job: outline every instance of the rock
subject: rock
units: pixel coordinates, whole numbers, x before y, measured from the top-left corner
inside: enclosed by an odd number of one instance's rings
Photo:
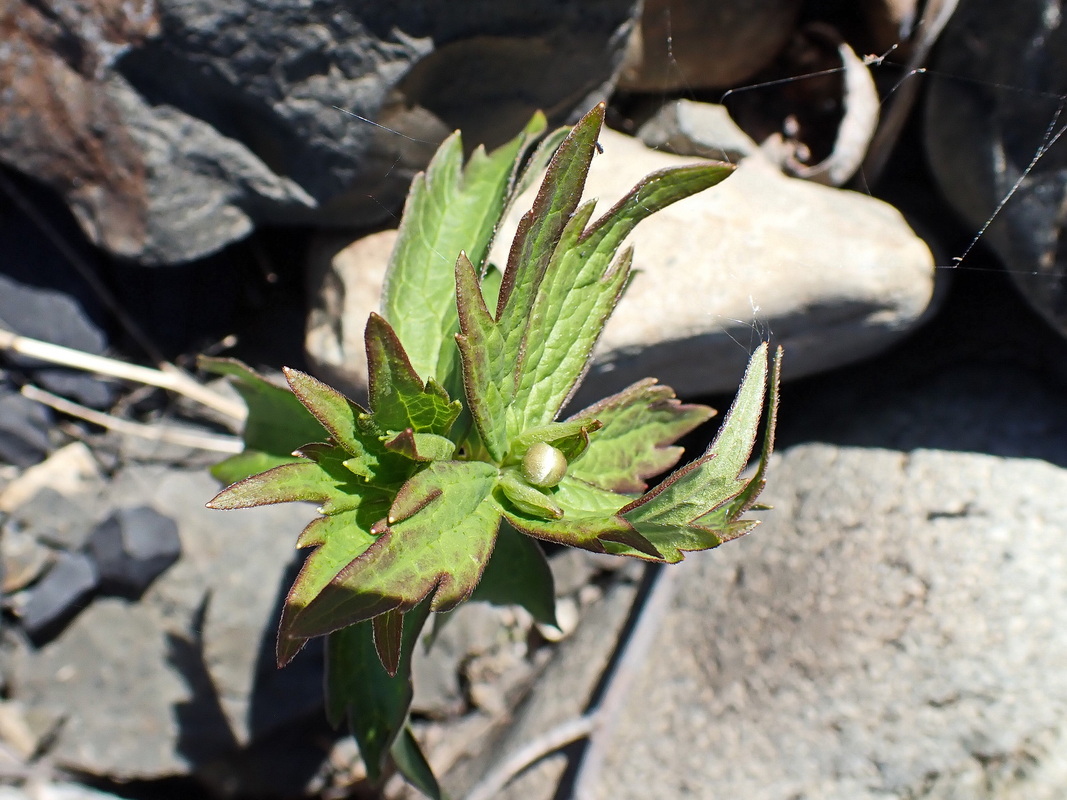
[[[51,415],[48,409],[0,383],[0,461],[22,468],[28,467],[43,460],[51,449],[48,431],[51,425]]]
[[[243,0],[223,4],[169,0],[127,7],[113,0],[97,0],[57,12],[18,1],[0,19],[0,30],[11,29],[15,59],[4,59],[0,84],[10,87],[12,112],[0,114],[0,160],[44,181],[66,198],[89,237],[110,252],[146,264],[175,264],[208,255],[247,235],[258,223],[373,226],[389,219],[402,201],[411,178],[452,128],[464,127],[471,141],[499,142],[516,132],[537,107],[546,109],[558,123],[609,94],[634,14],[635,0],[600,0],[594,3],[497,3],[490,10],[408,0],[385,6],[339,6],[331,0],[273,0],[266,6]],[[60,44],[76,47],[82,58],[64,61]]]
[[[736,125],[723,105],[680,100],[665,105],[639,128],[636,135],[647,147],[678,155],[692,156],[738,164],[743,159],[759,152],[759,146]]]
[[[43,785],[39,784],[20,789],[10,786],[0,786],[0,800],[121,800],[119,796],[104,792],[77,784],[52,783]]]
[[[54,196],[24,180],[12,180],[0,174],[0,250],[5,256],[0,272],[0,327],[16,334],[99,355],[105,354],[109,342],[107,313],[89,282],[73,265],[72,259],[78,259],[84,268],[92,270],[98,267],[101,257],[87,245],[63,206]],[[57,367],[47,363],[12,353],[5,353],[5,360],[34,383],[46,389],[95,408],[106,408],[115,397],[115,385],[88,372]],[[3,158],[4,104],[0,104],[0,163]],[[0,77],[10,60],[0,58]],[[25,209],[32,208],[38,219],[30,218]]]
[[[42,544],[33,533],[24,529],[19,523],[4,520],[0,532],[0,563],[2,563],[2,593],[6,596],[23,588],[37,580],[54,562],[55,554],[52,549]]]
[[[443,779],[443,785],[450,795],[464,798],[482,774],[543,732],[577,717],[583,713],[615,648],[619,634],[625,624],[629,607],[636,594],[636,587],[628,581],[620,581],[613,585],[603,601],[591,607],[575,632],[556,653],[540,676],[531,693],[509,718],[502,720],[504,726],[485,735],[474,751],[461,758]],[[502,800],[549,798],[554,796],[552,790],[566,767],[566,757],[561,753],[555,753],[524,772],[497,796]],[[668,796],[653,792],[650,797]]]
[[[27,469],[0,492],[0,511],[11,512],[30,500],[43,489],[48,488],[63,496],[93,496],[103,485],[103,477],[96,461],[86,445],[80,442],[74,442],[59,449],[46,460]]]
[[[214,732],[208,727],[182,729],[190,721],[177,713],[189,699],[189,689],[179,673],[167,667],[168,650],[167,633],[174,623],[168,623],[156,608],[112,598],[99,598],[57,638],[37,651],[21,651],[16,655],[12,692],[23,704],[61,712],[65,719],[48,752],[60,765],[86,774],[127,779],[157,777],[185,772],[189,766],[174,748],[181,734],[208,737]]]
[[[802,4],[799,0],[761,0],[757,2],[702,2],[695,0],[681,3],[668,0],[650,0],[644,3],[639,29],[634,32],[617,88],[634,92],[657,92],[732,87],[744,82],[769,63],[787,42],[795,26]]]
[[[87,542],[95,524],[94,518],[99,504],[97,498],[87,493],[64,494],[46,486],[39,491],[28,501],[22,504],[11,514],[11,518],[5,529],[17,526],[23,533],[31,535],[38,543],[54,548],[75,551],[81,549]]]
[[[1009,370],[953,371],[913,390],[852,394],[852,414],[822,421],[823,440],[840,444],[804,443],[784,451],[773,468],[766,500],[775,507],[757,533],[706,557],[688,558],[675,604],[631,697],[612,742],[598,797],[644,798],[652,788],[668,797],[711,785],[724,796],[767,799],[804,796],[858,800],[888,797],[1056,798],[1067,778],[1060,752],[1067,688],[1055,667],[1067,654],[1067,579],[1061,545],[1067,479],[1060,397],[1025,375]]]
[[[1062,335],[1067,335],[1067,296],[1063,285],[1067,273],[1059,243],[1063,231],[1062,200],[1067,192],[1067,154],[1058,146],[1040,154],[1056,124],[1060,89],[1057,76],[1067,67],[1067,28],[1060,24],[1060,5],[1042,0],[1031,0],[1013,5],[1010,16],[994,2],[961,3],[945,30],[930,69],[944,76],[965,75],[967,80],[939,79],[931,83],[925,106],[925,143],[929,166],[944,196],[975,234],[996,214],[981,238],[997,255],[1028,302]],[[1025,91],[1010,91],[1003,87],[1025,87]]]
[[[203,506],[219,488],[207,474],[154,465],[136,465],[120,469],[108,487],[108,500],[118,508],[141,505],[175,518],[182,543],[182,557],[148,587],[138,603],[100,596],[63,633],[37,651],[22,650],[14,655],[11,696],[26,706],[60,710],[66,717],[46,755],[75,772],[121,780],[152,779],[204,770],[206,775],[230,774],[230,790],[241,793],[240,775],[256,772],[243,762],[251,748],[292,724],[321,714],[321,653],[311,647],[283,671],[274,664],[274,633],[280,599],[292,578],[295,537],[315,513],[309,506],[281,506],[224,514]],[[323,758],[323,745],[310,739],[292,746],[293,758],[303,763],[305,748]],[[277,779],[274,796],[300,793],[291,783],[307,776],[294,769],[287,782]]]
[[[634,244],[637,275],[598,344],[594,365],[576,403],[590,401],[651,375],[687,397],[735,390],[751,345],[768,336],[787,349],[786,378],[813,374],[868,357],[894,343],[927,313],[933,290],[934,274],[931,252],[891,206],[860,193],[836,190],[785,177],[759,157],[746,158],[734,175],[707,192],[677,204],[641,223],[629,240]],[[362,334],[368,313],[379,306],[375,291],[384,272],[390,232],[363,239],[336,254],[331,265],[313,264],[310,273],[324,276],[315,291],[307,346],[313,369],[359,397],[366,387]],[[606,129],[600,138],[606,153],[594,159],[585,197],[599,197],[605,210],[650,171],[694,160],[652,151],[635,140]],[[494,258],[500,264],[521,215],[532,200],[520,199],[498,235]]]
[[[174,520],[149,507],[142,506],[117,510],[93,530],[88,542],[89,552],[96,564],[100,578],[100,587],[103,592],[133,599],[139,598],[152,582],[179,558],[181,551],[181,541]]]
[[[62,552],[58,555],[54,564],[39,582],[30,589],[20,611],[22,627],[33,640],[39,642],[49,640],[62,629],[72,618],[84,609],[97,589],[99,578],[94,561],[87,554]]]

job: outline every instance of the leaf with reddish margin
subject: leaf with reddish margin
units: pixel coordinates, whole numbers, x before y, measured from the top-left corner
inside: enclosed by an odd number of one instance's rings
[[[304,447],[302,452],[316,455],[315,461],[308,458],[285,464],[237,482],[217,494],[206,506],[215,509],[229,509],[246,508],[270,504],[303,501],[319,504],[323,513],[334,513],[351,507],[358,502],[358,493],[362,490],[355,475],[343,466],[344,452],[326,445]]]
[[[602,488],[624,493],[643,492],[648,488],[644,479],[658,475],[676,464],[683,452],[681,447],[671,446],[675,441],[715,415],[714,410],[704,405],[682,404],[669,387],[657,384],[654,379],[644,379],[570,417],[569,422],[587,423],[597,419],[603,426],[590,441],[590,446],[583,457],[569,467],[568,474]]]
[[[620,510],[619,514],[662,553],[664,560],[672,563],[682,560],[685,552],[708,549],[748,532],[756,522],[736,519],[753,504],[763,485],[766,466],[772,450],[777,406],[781,353],[779,348],[768,372],[767,345],[763,344],[754,352],[739,391],[716,438],[701,457],[675,472],[656,488]],[[749,459],[759,428],[761,417],[765,419],[764,443],[755,476],[747,480],[740,477]],[[765,396],[767,400],[767,414],[762,414]]]
[[[284,666],[302,648],[308,637],[292,634],[292,621],[344,568],[367,549],[377,538],[370,532],[374,522],[386,514],[390,503],[390,497],[383,493],[368,490],[361,493],[358,506],[351,510],[313,520],[300,535],[296,546],[316,548],[306,559],[288,594],[283,607],[278,631],[277,654],[279,666]]]
[[[488,154],[479,145],[463,165],[463,145],[457,132],[442,144],[425,172],[414,177],[383,287],[382,312],[407,346],[415,371],[425,379],[436,377],[454,397],[461,391],[452,337],[458,328],[453,292],[453,268],[458,254],[465,251],[481,272],[499,221],[515,189],[517,171],[523,155],[546,127],[545,115],[537,113],[515,138]]]
[[[319,424],[287,389],[276,385],[254,370],[236,359],[219,359],[200,356],[197,364],[205,371],[230,378],[234,386],[248,407],[248,415],[243,433],[245,451],[221,462],[212,468],[212,475],[222,483],[229,484],[284,463],[293,462],[292,451],[304,444],[323,438]]]
[[[416,433],[427,433],[443,436],[447,435],[461,410],[459,401],[451,401],[445,391],[432,377],[425,383],[414,370],[400,341],[393,329],[383,317],[372,313],[366,326],[365,337],[369,371],[369,394],[374,424],[383,431],[401,431],[410,428]]]
[[[388,517],[371,530],[378,538],[366,551],[344,568],[292,622],[290,635],[306,638],[326,633],[394,609],[408,610],[430,595],[432,611],[448,611],[469,597],[478,582],[493,549],[501,514],[494,503],[485,503],[494,485],[498,469],[483,462],[435,462],[409,480],[396,496]]]

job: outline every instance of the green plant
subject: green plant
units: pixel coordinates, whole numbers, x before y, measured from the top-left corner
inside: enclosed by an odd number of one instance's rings
[[[519,170],[545,119],[536,116],[519,137],[490,154],[478,148],[464,167],[459,134],[444,142],[430,166],[413,184],[385,285],[382,316],[371,315],[365,331],[369,371],[369,411],[305,373],[284,370],[291,392],[274,386],[236,361],[207,362],[208,369],[233,376],[249,407],[245,452],[217,466],[215,476],[232,484],[208,504],[226,510],[289,501],[315,501],[321,513],[301,533],[297,547],[313,548],[284,604],[278,636],[278,665],[285,665],[310,637],[327,636],[327,713],[336,725],[347,716],[371,777],[378,779],[390,758],[411,781],[435,798],[440,791],[406,723],[411,698],[410,654],[430,612],[447,612],[468,599],[523,605],[540,622],[555,622],[551,573],[537,540],[668,563],[744,534],[757,523],[740,518],[760,493],[773,438],[779,356],[768,366],[766,344],[756,350],[732,407],[709,450],[648,492],[645,480],[675,465],[682,451],[672,443],[715,414],[708,406],[680,404],[670,389],[646,379],[560,422],[556,419],[585,374],[593,345],[630,279],[632,251],[616,255],[626,235],[643,217],[728,177],[731,165],[708,163],[653,173],[592,225],[593,203],[578,204],[605,113],[600,105],[567,133],[550,135]],[[552,156],[534,206],[522,219],[502,275],[486,262],[493,234],[508,204]],[[755,445],[767,386],[770,398],[759,465],[749,479],[739,478]]]

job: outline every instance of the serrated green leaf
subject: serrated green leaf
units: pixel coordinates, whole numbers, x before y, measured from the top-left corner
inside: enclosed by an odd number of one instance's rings
[[[316,503],[323,509],[323,513],[332,513],[352,507],[358,500],[359,487],[355,476],[344,468],[341,462],[343,455],[336,451],[331,455],[323,454],[317,462],[307,459],[282,465],[240,481],[228,487],[215,496],[207,505],[214,509],[233,509],[280,503],[304,501]]]
[[[567,474],[601,488],[624,493],[645,491],[647,487],[644,479],[658,475],[676,464],[682,453],[682,448],[669,445],[715,415],[714,409],[702,405],[682,404],[669,387],[657,384],[654,379],[645,379],[589,407],[570,418],[569,423],[585,424],[597,419],[603,426],[590,441],[590,446],[582,459],[571,464]]]
[[[606,104],[600,103],[574,126],[557,149],[550,162],[544,179],[532,207],[521,219],[510,251],[499,298],[496,316],[508,338],[525,327],[522,318],[532,308],[537,289],[550,262],[557,243],[578,206],[606,111]]]
[[[455,452],[456,447],[453,441],[445,437],[427,433],[415,433],[409,428],[385,443],[386,448],[411,460],[426,462],[451,459]]]
[[[514,185],[519,157],[545,128],[545,117],[538,113],[518,136],[490,154],[477,147],[465,168],[462,164],[462,144],[458,132],[446,140],[425,172],[413,180],[383,290],[382,311],[409,349],[408,354],[415,371],[424,378],[437,377],[454,396],[460,387],[449,383],[459,376],[451,337],[459,329],[452,292],[454,263],[462,251],[480,268],[484,262],[497,225]]]
[[[537,622],[556,626],[554,583],[552,572],[542,549],[532,538],[520,534],[506,522],[500,525],[496,544],[481,580],[471,596],[471,600],[488,602],[497,605],[518,605],[527,610]]]
[[[448,611],[470,596],[491,554],[501,515],[494,503],[485,503],[496,480],[497,468],[483,462],[435,462],[414,476],[397,494],[387,519],[371,530],[379,537],[364,553],[353,561],[292,621],[292,635],[305,638],[320,635],[394,609],[407,610],[431,595],[431,611]]]
[[[767,409],[764,415],[764,430],[760,458],[756,472],[744,489],[728,506],[728,519],[733,520],[750,509],[768,510],[766,506],[757,505],[756,501],[765,486],[765,476],[774,447],[780,391],[782,348],[778,346],[770,365],[770,371],[767,378]],[[709,524],[705,516],[697,519],[698,523]]]
[[[443,436],[448,434],[461,409],[459,401],[451,401],[446,392],[432,377],[425,383],[412,366],[402,344],[393,329],[385,319],[372,313],[368,320],[365,335],[369,372],[369,394],[374,422],[381,430],[400,431],[410,428],[416,433],[428,433]]]
[[[335,389],[307,374],[291,368],[284,368],[283,372],[295,396],[339,445],[353,455],[362,455],[373,442],[359,424],[359,417],[367,412]]]
[[[540,176],[541,172],[546,169],[559,147],[570,133],[571,127],[561,127],[549,133],[540,141],[524,167],[509,200],[509,208],[514,200],[526,192]]]
[[[376,539],[370,531],[372,523],[388,511],[389,499],[387,495],[365,491],[360,497],[357,507],[348,511],[315,519],[304,529],[298,541],[298,547],[316,547],[306,559],[286,598],[279,623],[277,646],[277,655],[279,666],[287,664],[303,646],[308,637],[292,634],[292,621],[349,563],[364,552]]]
[[[516,432],[550,421],[572,396],[587,368],[588,356],[629,279],[632,250],[628,247],[618,258],[614,257],[626,237],[639,222],[665,207],[721,182],[733,172],[733,165],[708,163],[663,170],[645,177],[628,195],[573,242],[565,235],[554,252],[550,269],[545,273],[528,319],[530,335],[524,336],[523,367],[515,402],[509,408],[511,415],[510,431]]]
[[[640,530],[643,524],[662,526],[685,526],[739,495],[746,485],[739,477],[751,454],[761,419],[767,372],[767,345],[763,344],[753,353],[740,388],[717,436],[702,456],[671,475],[655,489],[632,503],[620,513]]]
[[[292,461],[291,452],[302,445],[322,438],[321,426],[290,391],[273,383],[238,360],[200,357],[197,364],[205,371],[230,378],[234,386],[248,407],[248,415],[243,433],[245,452],[225,460],[212,469],[213,476],[224,483],[232,483],[275,466]]]
[[[405,727],[412,697],[411,676],[411,653],[429,613],[428,603],[422,603],[404,616],[401,653],[396,674],[390,677],[379,661],[374,642],[372,624],[369,620],[333,633],[327,638],[326,657],[326,703],[328,719],[337,727],[346,717],[357,741],[370,779],[376,783],[381,779],[386,756]]]

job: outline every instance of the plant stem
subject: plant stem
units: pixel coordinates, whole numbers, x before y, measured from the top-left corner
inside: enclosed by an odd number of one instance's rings
[[[31,385],[26,385],[21,388],[21,394],[31,399],[49,406],[63,413],[120,433],[170,444],[232,454],[241,452],[244,447],[238,437],[220,436],[201,432],[181,430],[153,425],[147,425],[121,419],[83,406]]]
[[[0,328],[0,349],[9,350],[39,360],[154,386],[176,392],[217,411],[238,422],[244,421],[247,412],[242,402],[224,397],[178,371],[164,371],[140,366],[18,335]]]

